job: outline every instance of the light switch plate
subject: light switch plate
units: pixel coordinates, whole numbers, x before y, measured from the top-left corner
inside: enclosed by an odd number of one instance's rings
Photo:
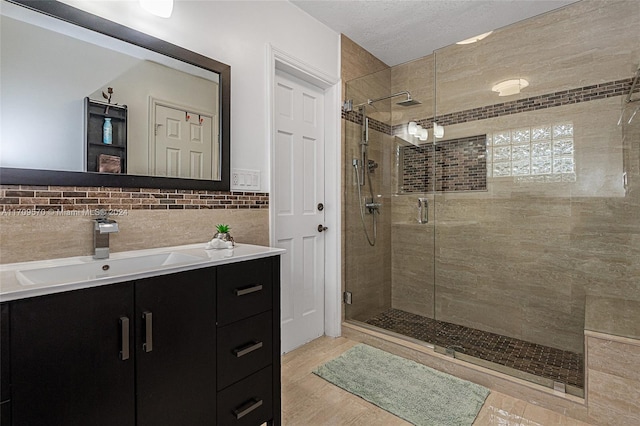
[[[256,170],[237,169],[233,169],[231,173],[231,189],[238,191],[260,191],[260,171]]]

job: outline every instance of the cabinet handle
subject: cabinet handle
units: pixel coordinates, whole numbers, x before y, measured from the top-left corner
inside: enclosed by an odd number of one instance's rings
[[[142,317],[145,322],[145,340],[142,346],[144,351],[148,353],[153,350],[153,331],[152,329],[153,325],[152,320],[153,322],[152,312],[143,312]]]
[[[241,296],[263,290],[263,285],[259,284],[255,284],[257,285],[254,285],[242,288],[236,288],[235,291],[236,296]]]
[[[263,347],[263,342],[256,342],[254,341],[234,349],[233,348],[233,352],[238,358],[259,349]]]
[[[121,330],[121,344],[120,359],[124,361],[128,359],[130,355],[129,344],[129,317],[120,317],[119,319]]]
[[[253,398],[248,401],[244,403],[233,411],[237,420],[241,418],[263,405],[263,400],[258,400],[255,398]]]

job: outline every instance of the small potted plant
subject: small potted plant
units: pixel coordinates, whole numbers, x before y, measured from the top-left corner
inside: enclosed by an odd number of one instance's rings
[[[216,226],[216,232],[213,238],[216,238],[225,241],[231,241],[233,244],[234,240],[233,238],[228,231],[232,228],[228,225],[224,224],[219,224],[217,225]]]

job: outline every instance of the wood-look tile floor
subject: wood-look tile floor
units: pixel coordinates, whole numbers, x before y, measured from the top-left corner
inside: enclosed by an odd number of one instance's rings
[[[409,423],[346,391],[314,375],[311,371],[318,366],[338,356],[343,352],[359,343],[345,338],[321,337],[287,354],[282,357],[282,405],[283,425],[288,426],[340,426],[344,425],[381,426],[411,425]],[[486,426],[490,425],[513,426],[587,426],[588,424],[561,415],[557,413],[495,391],[491,391],[473,426]]]

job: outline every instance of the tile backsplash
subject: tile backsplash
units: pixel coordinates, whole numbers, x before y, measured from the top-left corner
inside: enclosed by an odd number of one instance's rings
[[[175,210],[198,209],[269,209],[269,195],[265,193],[195,190],[165,189],[94,187],[6,185],[0,185],[0,212],[32,212],[32,214],[44,214],[51,212],[106,209],[114,211],[121,210]]]
[[[0,190],[0,264],[77,256],[84,256],[93,254],[92,218],[102,210],[106,210],[120,224],[120,232],[112,236],[110,243],[112,252],[164,247],[206,242],[214,235],[216,223],[225,223],[231,226],[233,236],[238,243],[269,245],[269,194],[264,193],[167,189],[1,185]]]
[[[430,143],[417,146],[402,147],[403,158],[402,163],[403,167],[401,175],[402,181],[401,192],[465,191],[472,190],[478,190],[483,191],[487,189],[486,156],[486,135],[478,135],[469,137],[447,140],[434,145]]]

